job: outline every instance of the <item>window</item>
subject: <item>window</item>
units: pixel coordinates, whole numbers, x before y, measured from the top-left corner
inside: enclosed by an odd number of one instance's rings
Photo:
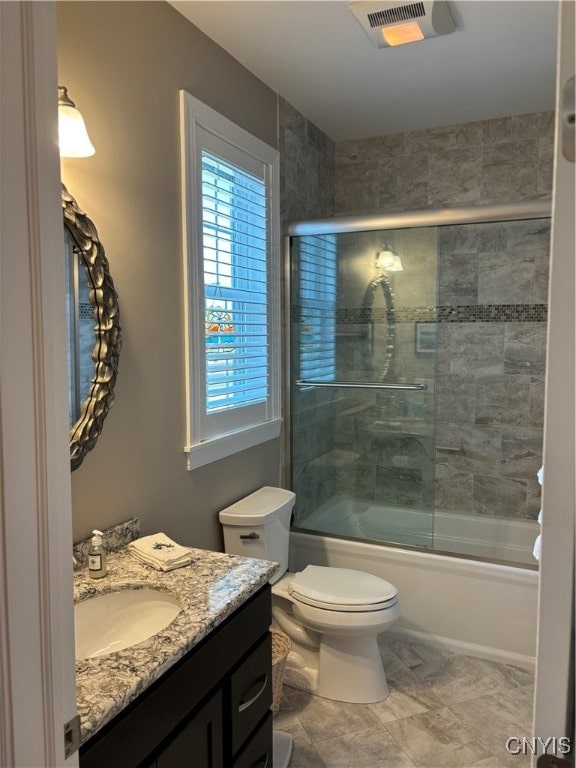
[[[184,253],[187,327],[187,439],[188,467],[192,469],[278,436],[280,429],[280,321],[278,195],[278,152],[185,92],[181,92],[183,178]]]
[[[300,335],[300,379],[307,381],[333,381],[335,376],[336,302],[336,236],[332,234],[303,236],[299,237],[299,265],[301,312]]]

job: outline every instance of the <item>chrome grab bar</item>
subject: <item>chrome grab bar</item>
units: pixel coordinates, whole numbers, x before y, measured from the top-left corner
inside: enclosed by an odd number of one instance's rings
[[[296,385],[301,387],[310,386],[332,388],[356,388],[361,389],[368,388],[394,390],[413,390],[422,391],[427,389],[427,384],[389,384],[378,382],[361,382],[339,381],[328,382],[309,380],[296,380]]]

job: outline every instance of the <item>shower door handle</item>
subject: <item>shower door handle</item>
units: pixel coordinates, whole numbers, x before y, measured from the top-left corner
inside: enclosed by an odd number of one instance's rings
[[[333,381],[329,382],[310,380],[299,380],[295,382],[298,387],[310,386],[332,388],[353,388],[364,389],[366,388],[392,390],[403,390],[422,391],[427,389],[427,385],[419,383],[417,384],[388,384],[380,382],[363,382]]]

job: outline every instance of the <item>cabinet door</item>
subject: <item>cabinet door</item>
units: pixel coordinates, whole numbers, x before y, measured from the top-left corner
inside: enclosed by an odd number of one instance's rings
[[[182,728],[163,751],[159,754],[154,765],[158,768],[219,768],[223,765],[222,708],[222,697],[219,690]]]

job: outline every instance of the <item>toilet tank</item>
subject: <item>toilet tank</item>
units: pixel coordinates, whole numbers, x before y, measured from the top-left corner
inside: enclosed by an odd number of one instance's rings
[[[223,526],[225,550],[227,553],[280,562],[281,569],[269,580],[272,585],[288,570],[289,533],[291,515],[295,500],[295,493],[281,488],[265,486],[219,512],[219,519]]]

